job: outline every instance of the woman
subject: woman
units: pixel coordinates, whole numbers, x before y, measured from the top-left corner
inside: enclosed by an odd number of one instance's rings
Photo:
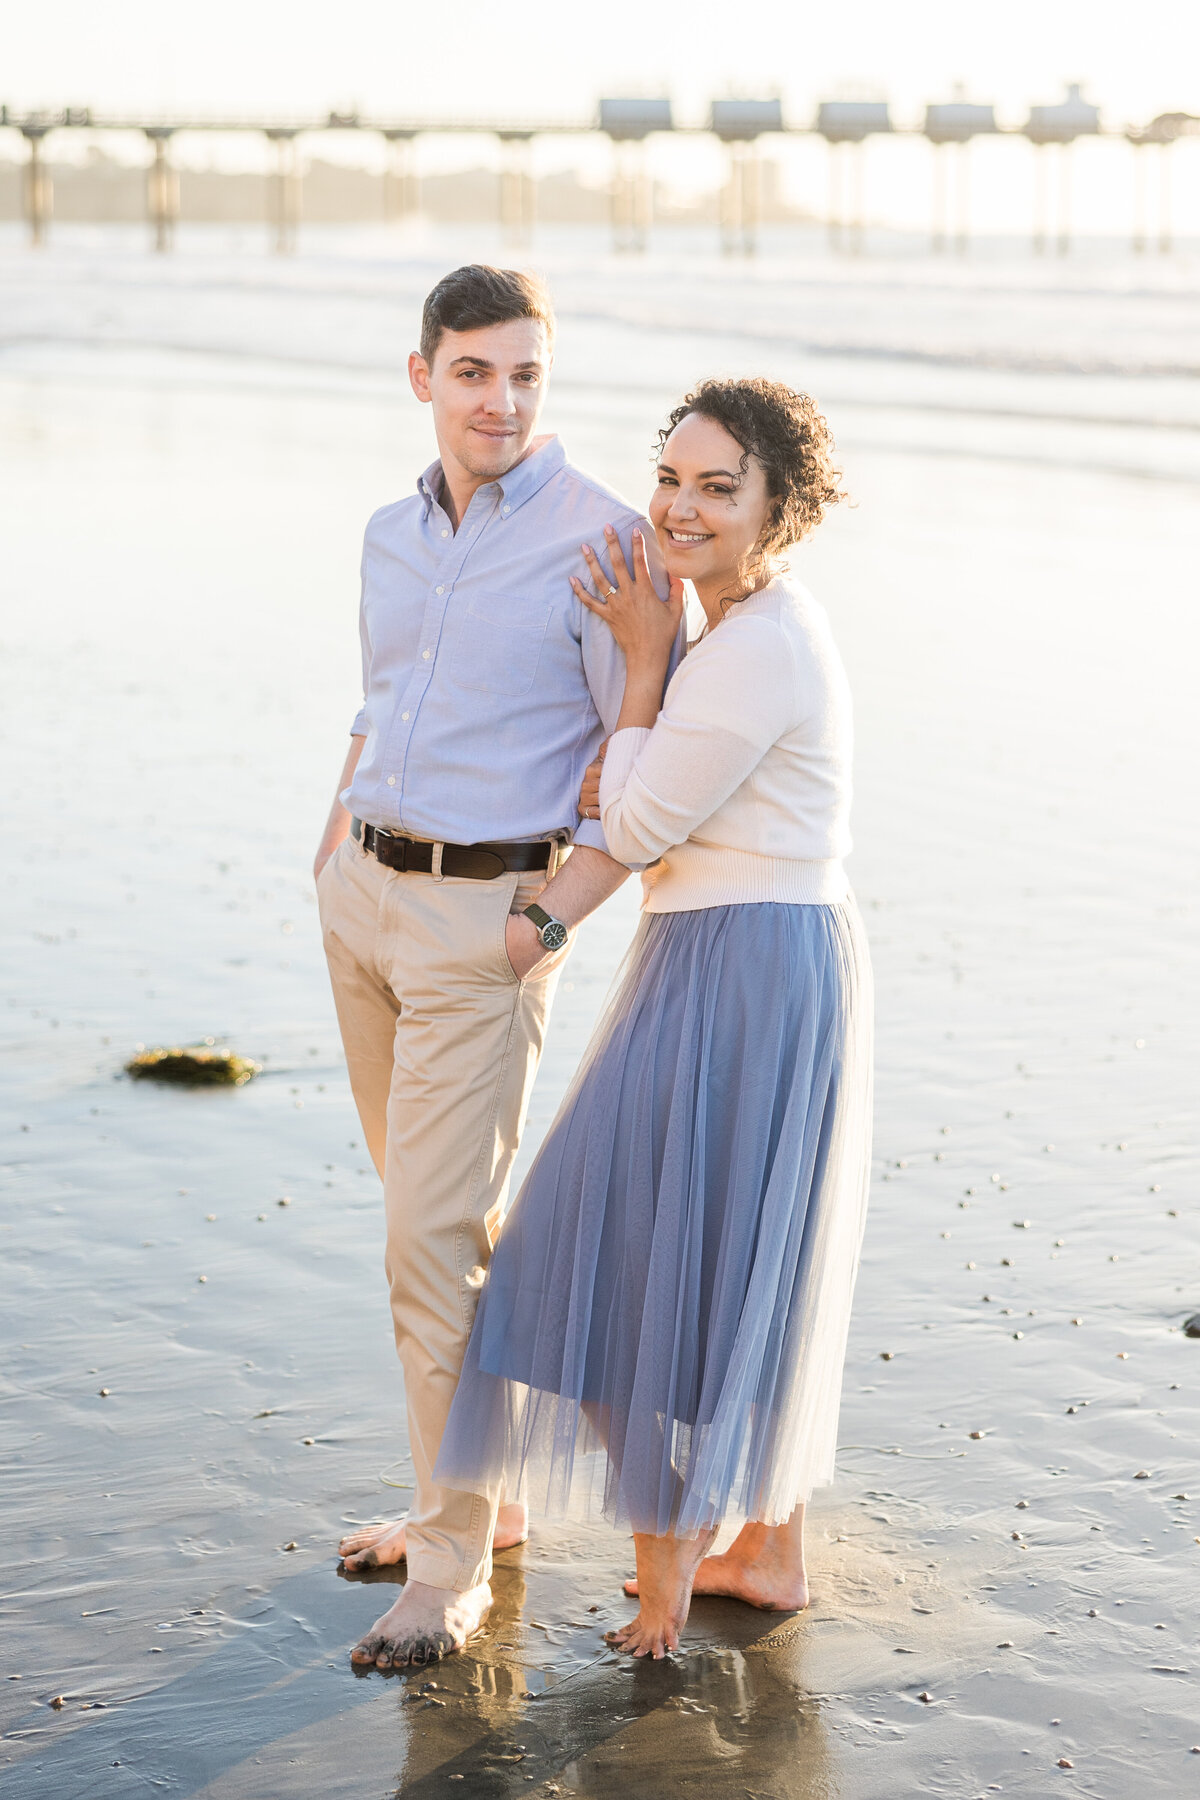
[[[850,709],[844,674],[823,612],[776,560],[840,498],[828,429],[810,399],[769,380],[706,381],[675,410],[661,436],[657,488],[648,510],[672,581],[668,606],[655,595],[639,539],[629,569],[611,532],[605,547],[612,574],[584,547],[594,591],[575,581],[580,602],[606,619],[627,659],[625,699],[605,756],[585,781],[580,810],[602,818],[611,854],[646,869],[644,913],[623,978],[510,1214],[491,1264],[438,1464],[438,1478],[478,1491],[528,1486],[533,1500],[563,1508],[584,1450],[605,1450],[604,1512],[634,1532],[640,1612],[612,1641],[638,1656],[674,1651],[695,1590],[790,1610],[807,1605],[802,1516],[812,1486],[832,1480],[845,1339],[865,1213],[870,1133],[870,972],[858,914],[847,885]],[[687,578],[708,622],[659,701]],[[748,1521],[726,1555],[705,1556],[731,1502]]]

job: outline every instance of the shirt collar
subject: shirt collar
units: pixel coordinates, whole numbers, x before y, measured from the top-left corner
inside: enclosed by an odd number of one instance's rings
[[[508,514],[514,512],[537,493],[566,463],[565,451],[557,435],[550,435],[540,440],[534,439],[534,447],[526,457],[493,485],[499,488]],[[416,485],[424,506],[424,518],[428,518],[433,505],[440,504],[443,480],[443,471],[440,459],[434,461],[419,477]]]

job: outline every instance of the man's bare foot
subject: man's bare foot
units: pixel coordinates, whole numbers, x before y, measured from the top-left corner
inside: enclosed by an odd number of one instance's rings
[[[376,1621],[351,1652],[351,1663],[358,1667],[396,1668],[412,1663],[422,1665],[462,1649],[487,1616],[492,1603],[491,1589],[486,1583],[463,1593],[410,1580],[393,1606]]]
[[[678,1649],[679,1637],[688,1615],[695,1574],[716,1534],[714,1530],[690,1540],[634,1533],[641,1601],[638,1615],[631,1623],[607,1635],[606,1642],[637,1657],[650,1656],[657,1660]]]
[[[705,1557],[696,1572],[692,1589],[693,1594],[732,1597],[765,1610],[800,1611],[809,1605],[809,1591],[803,1549],[803,1507],[799,1508],[785,1526],[771,1527],[753,1523],[746,1524],[726,1553]],[[624,1592],[635,1598],[640,1592],[637,1578],[624,1583]]]
[[[385,1521],[359,1530],[341,1539],[337,1550],[345,1572],[359,1572],[376,1567],[393,1566],[406,1560],[406,1526],[404,1521]],[[513,1503],[500,1506],[493,1538],[493,1551],[500,1551],[526,1542],[528,1534],[528,1512],[522,1504]]]

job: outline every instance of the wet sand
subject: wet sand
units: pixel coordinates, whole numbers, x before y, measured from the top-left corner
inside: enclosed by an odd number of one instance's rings
[[[622,274],[563,318],[563,383],[551,409],[573,455],[636,495],[662,405],[699,367],[763,367],[808,380],[830,408],[855,496],[799,562],[831,613],[855,684],[860,738],[853,877],[871,932],[880,1003],[876,1181],[847,1367],[839,1480],[811,1514],[812,1609],[798,1618],[699,1601],[679,1660],[647,1669],[606,1650],[633,1547],[597,1519],[545,1526],[498,1561],[497,1606],[484,1639],[439,1669],[356,1677],[346,1651],[387,1602],[394,1577],[340,1578],[329,1550],[346,1526],[404,1505],[405,1437],[382,1278],[379,1188],[362,1152],[321,965],[307,867],[356,697],[356,558],[363,519],[429,459],[428,438],[391,374],[371,384],[223,356],[81,344],[91,325],[0,353],[0,484],[5,494],[3,734],[10,848],[3,892],[3,1559],[0,1779],[19,1800],[158,1792],[216,1800],[451,1794],[894,1800],[896,1795],[1179,1795],[1195,1785],[1200,1529],[1197,1344],[1178,1328],[1200,1305],[1195,1141],[1198,993],[1193,441],[1186,431],[1056,423],[995,430],[976,386],[947,430],[932,427],[909,369],[884,406],[837,361],[731,332],[681,339],[619,315]],[[521,1163],[547,1124],[635,918],[627,892],[589,925],[567,972]],[[265,1062],[265,1074],[242,1091],[178,1092],[120,1078],[133,1047],[210,1034]],[[119,315],[131,270],[117,257],[87,303]],[[1081,375],[1074,413],[1113,402]],[[630,381],[604,387],[614,357]]]

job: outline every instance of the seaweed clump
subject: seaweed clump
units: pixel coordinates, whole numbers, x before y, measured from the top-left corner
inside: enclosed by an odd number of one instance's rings
[[[125,1066],[126,1072],[134,1079],[148,1079],[192,1086],[223,1085],[242,1086],[260,1072],[261,1065],[230,1050],[216,1047],[210,1041],[192,1046],[140,1050]]]

